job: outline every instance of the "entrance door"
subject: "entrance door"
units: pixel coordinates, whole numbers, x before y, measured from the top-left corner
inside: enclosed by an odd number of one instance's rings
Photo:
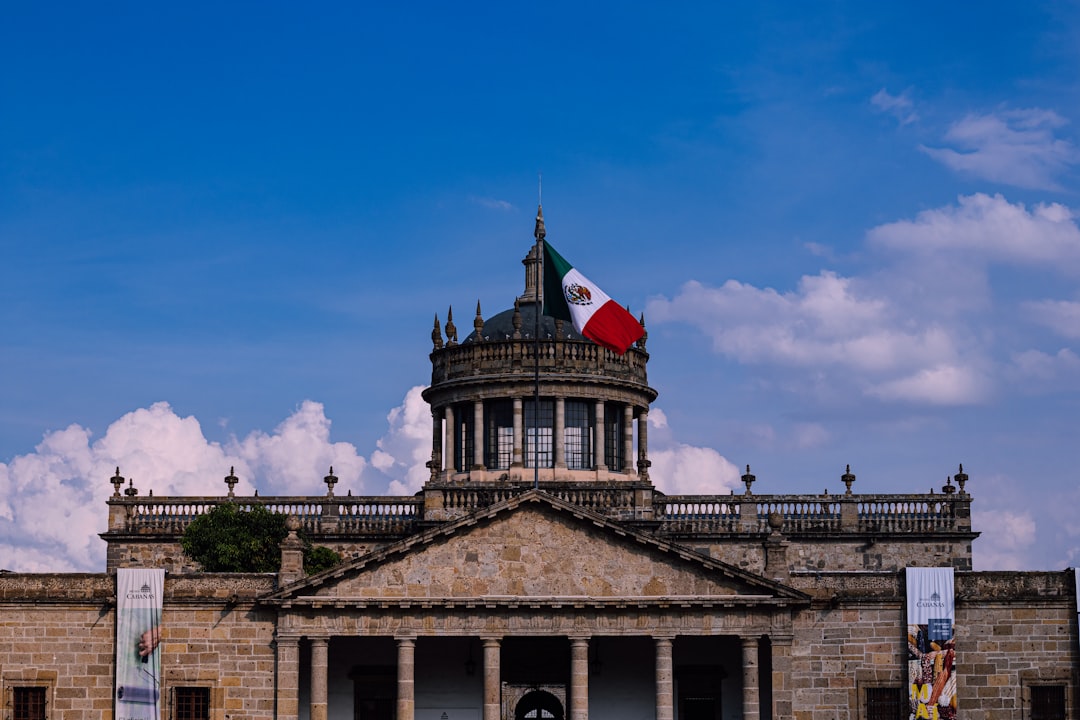
[[[354,685],[354,720],[394,720],[396,712],[396,668],[367,668],[364,673],[353,673]]]
[[[564,714],[562,705],[558,699],[550,693],[541,690],[537,690],[528,693],[519,701],[515,710],[515,720],[563,720]]]

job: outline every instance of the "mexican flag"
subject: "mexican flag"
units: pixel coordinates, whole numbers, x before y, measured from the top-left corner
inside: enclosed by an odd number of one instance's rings
[[[643,335],[644,330],[640,322],[570,264],[545,240],[544,243],[543,314],[571,322],[578,333],[621,355]]]

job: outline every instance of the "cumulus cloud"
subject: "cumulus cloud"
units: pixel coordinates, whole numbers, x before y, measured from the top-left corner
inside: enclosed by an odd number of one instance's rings
[[[1031,513],[1027,511],[1020,512],[1002,509],[979,510],[977,504],[972,512],[974,526],[983,529],[983,533],[978,542],[974,554],[976,570],[1020,570],[1032,567],[1031,550],[1036,538],[1036,525]]]
[[[773,367],[772,383],[807,396],[857,395],[891,403],[946,406],[982,404],[993,398],[1002,377],[1016,377],[1024,368],[1036,372],[1040,358],[1019,354],[1032,349],[1007,347],[1017,336],[995,333],[1001,318],[992,280],[995,268],[1027,267],[1031,271],[1071,277],[1080,274],[1080,232],[1071,209],[1055,203],[1030,206],[1010,202],[1000,195],[976,194],[959,198],[958,203],[921,212],[916,217],[883,224],[867,231],[867,247],[878,264],[865,276],[845,276],[830,270],[802,276],[792,290],[761,288],[732,279],[715,288],[697,281],[686,282],[674,296],[651,298],[646,311],[652,323],[690,323],[710,339],[715,351],[744,365]],[[1048,299],[1016,302],[1015,309],[1070,340],[1080,337],[1080,302]],[[1058,355],[1053,363],[1063,372],[1071,360],[1069,354]]]
[[[734,464],[712,448],[694,446],[679,442],[674,439],[665,414],[661,408],[651,407],[649,413],[649,458],[651,462],[650,479],[658,489],[668,494],[727,494],[740,484],[740,473]]]
[[[1032,189],[1058,189],[1057,177],[1080,159],[1073,144],[1055,136],[1055,131],[1066,124],[1066,120],[1052,111],[1033,108],[969,115],[950,126],[943,140],[952,147],[920,147],[923,152],[953,170],[980,179]]]
[[[1023,304],[1024,309],[1026,309],[1034,321],[1050,328],[1063,337],[1070,339],[1080,339],[1080,302],[1057,300],[1044,300],[1040,301],[1030,301]]]
[[[914,108],[914,104],[909,95],[909,90],[905,91],[899,95],[892,95],[883,88],[870,98],[871,105],[877,110],[893,115],[902,125],[913,123],[920,119]]]
[[[222,496],[227,490],[223,479],[232,466],[240,480],[234,491],[239,495],[262,494],[293,495],[326,493],[322,478],[332,465],[339,482],[336,491],[363,494],[366,487],[378,484],[375,491],[383,492],[386,483],[412,491],[430,448],[430,415],[419,394],[422,388],[411,389],[400,407],[388,414],[389,428],[369,462],[350,443],[330,441],[331,424],[321,403],[305,401],[270,433],[259,431],[221,443],[208,441],[195,417],[181,417],[164,401],[128,413],[111,424],[99,439],[94,440],[90,430],[77,425],[48,433],[33,451],[0,465],[0,568],[23,571],[101,571],[104,566],[104,544],[96,536],[106,529],[106,502],[114,489],[108,480],[118,468],[143,495]]]
[[[867,233],[868,243],[896,252],[917,254],[921,257],[946,254],[949,259],[962,263],[982,265],[988,263],[1021,264],[1076,272],[1080,271],[1080,230],[1070,209],[1058,203],[1039,204],[1029,209],[1022,203],[1010,203],[1000,194],[991,195],[978,193],[958,198],[957,204],[920,212],[914,220],[902,220],[877,226]]]

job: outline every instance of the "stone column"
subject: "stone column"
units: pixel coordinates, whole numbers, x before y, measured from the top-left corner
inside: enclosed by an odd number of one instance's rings
[[[310,713],[310,720],[327,720],[328,672],[328,638],[311,638]]]
[[[279,720],[297,720],[299,716],[299,639],[295,637],[287,637],[277,636],[276,641],[276,663],[277,667],[276,694],[276,708],[275,717]]]
[[[448,405],[444,410],[445,416],[444,436],[445,458],[445,468],[448,476],[456,471],[456,460],[457,452],[455,442],[455,416],[453,407]]]
[[[605,452],[606,448],[605,439],[605,404],[603,400],[599,400],[595,402],[594,423],[594,434],[595,442],[593,450],[595,468],[599,471],[607,470]]]
[[[570,720],[587,720],[589,712],[589,698],[588,694],[589,676],[588,656],[589,648],[589,638],[571,638],[571,655]]]
[[[396,720],[414,720],[415,704],[415,688],[414,684],[415,664],[415,638],[400,638],[397,640],[398,646],[397,681],[397,709]]]
[[[655,638],[655,683],[656,705],[656,720],[674,720],[673,669],[673,655],[672,648],[673,644],[671,638]]]
[[[500,720],[501,712],[501,670],[500,661],[501,641],[496,638],[484,638],[483,643],[483,667],[484,675],[483,698],[483,720]]]
[[[648,480],[650,462],[648,459],[648,408],[641,410],[638,416],[638,471],[639,475],[642,480]]]
[[[624,405],[624,411],[623,434],[623,472],[630,474],[634,472],[633,443],[633,408],[629,405]]]
[[[556,397],[554,404],[553,431],[553,464],[554,468],[566,468],[565,453],[565,434],[564,430],[565,424],[565,397]]]
[[[759,720],[760,691],[759,682],[758,638],[754,637],[742,637],[743,671],[743,720]]]
[[[432,410],[432,449],[431,458],[429,466],[430,470],[430,479],[434,480],[438,478],[442,469],[442,463],[444,432],[442,426],[442,418],[436,411]]]
[[[484,460],[484,438],[485,434],[484,421],[484,405],[482,400],[476,400],[473,407],[474,417],[473,426],[474,428],[472,470],[481,470],[485,469]]]
[[[523,402],[521,398],[517,397],[513,399],[513,446],[512,467],[522,467],[524,454],[523,447]]]

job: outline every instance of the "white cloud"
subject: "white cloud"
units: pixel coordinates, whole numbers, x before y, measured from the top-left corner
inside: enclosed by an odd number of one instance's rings
[[[392,458],[392,462],[379,469],[391,477],[388,492],[397,495],[411,495],[420,489],[430,476],[430,471],[426,464],[431,459],[432,441],[432,419],[430,407],[422,397],[424,386],[415,386],[408,391],[402,405],[395,408],[388,414],[389,432],[377,441],[378,452]]]
[[[1019,512],[1001,509],[980,510],[976,504],[972,512],[972,522],[974,527],[982,529],[983,533],[975,545],[974,559],[977,570],[1020,570],[1032,567],[1031,550],[1036,538],[1036,525],[1030,511]]]
[[[332,464],[342,483],[335,490],[358,489],[366,462],[350,444],[329,441],[330,424],[320,403],[306,401],[270,434],[257,431],[240,440],[234,438],[224,445],[206,440],[195,417],[180,417],[164,402],[129,412],[110,425],[102,437],[94,442],[90,431],[77,425],[48,433],[34,451],[0,466],[0,567],[25,571],[102,571],[105,547],[96,535],[106,529],[108,497],[114,492],[108,480],[118,468],[143,495],[223,496],[227,491],[223,478],[233,466],[240,481],[234,492],[249,496],[257,487],[265,494],[324,494],[326,489],[321,479]]]
[[[1035,322],[1050,328],[1063,337],[1071,339],[1080,339],[1080,302],[1066,301],[1045,300],[1027,302],[1022,305],[1029,313]]]
[[[989,381],[971,368],[946,365],[924,368],[909,376],[881,383],[867,389],[867,395],[887,400],[893,400],[934,405],[961,405],[974,404],[984,401],[989,393]]]
[[[514,209],[514,205],[508,201],[494,198],[479,196],[470,196],[469,200],[475,204],[485,208],[503,211],[510,211]]]
[[[934,148],[923,146],[919,148],[931,157],[955,171],[981,179],[1027,188],[1040,189],[1058,189],[1057,177],[1080,159],[1076,150],[1070,142],[1055,137],[1054,131],[1067,123],[1064,119],[1052,111],[1034,108],[1017,110],[1004,110],[993,113],[968,115],[950,127],[943,139],[953,147]]]
[[[891,114],[903,125],[909,124],[918,121],[919,117],[914,108],[914,104],[909,95],[909,90],[905,91],[899,95],[892,95],[883,88],[870,98],[871,104],[879,111]]]
[[[716,495],[727,494],[740,483],[739,469],[714,449],[690,446],[682,443],[674,443],[664,448],[650,448],[649,457],[652,463],[650,478],[657,488],[668,494],[707,494]]]
[[[1076,272],[1080,271],[1080,233],[1070,209],[1057,203],[1036,205],[1029,211],[1023,203],[1009,203],[1002,195],[975,194],[960,197],[957,204],[920,212],[914,220],[902,220],[875,227],[866,234],[869,243],[897,252],[930,256],[944,254],[956,263],[981,264],[991,262],[1008,264],[1017,263]]]

